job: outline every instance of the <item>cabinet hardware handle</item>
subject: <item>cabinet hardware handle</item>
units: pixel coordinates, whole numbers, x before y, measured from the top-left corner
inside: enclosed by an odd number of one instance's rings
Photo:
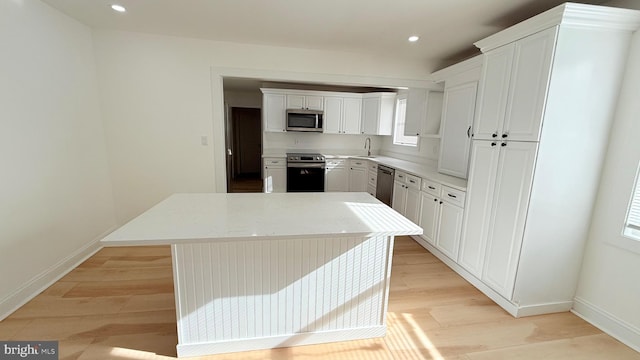
[[[469,139],[471,136],[470,132],[471,130],[471,126],[469,126],[467,131],[467,135]]]
[[[415,181],[413,180],[409,180],[410,182],[415,184]]]
[[[493,133],[492,136],[493,138],[497,138],[498,134],[497,136],[497,133]]]
[[[503,147],[507,146],[507,144],[508,143],[504,142],[502,143],[501,144],[502,148]]]
[[[441,202],[440,200],[439,204],[443,204],[442,200]]]
[[[448,193],[447,195],[452,198],[457,198],[457,196],[453,195]]]
[[[429,189],[435,190],[435,187],[431,186],[428,186]]]
[[[416,132],[416,136],[419,136],[421,134],[417,133]]]
[[[437,202],[439,200],[436,198],[434,198],[434,202]]]
[[[498,145],[494,142],[492,142],[491,145],[492,147]]]
[[[507,133],[503,133],[502,136],[502,138],[507,138],[508,136],[508,134]]]

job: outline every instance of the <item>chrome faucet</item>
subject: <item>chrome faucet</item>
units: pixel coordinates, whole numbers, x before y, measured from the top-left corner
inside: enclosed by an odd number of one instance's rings
[[[365,140],[365,143],[364,148],[367,149],[368,149],[367,156],[370,157],[371,155],[371,138],[367,137]]]

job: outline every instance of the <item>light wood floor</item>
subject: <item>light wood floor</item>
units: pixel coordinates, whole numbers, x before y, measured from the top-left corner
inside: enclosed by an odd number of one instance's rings
[[[212,356],[199,359],[350,359],[463,359],[467,360],[530,359],[640,359],[640,354],[627,347],[570,313],[564,313],[516,319],[512,317],[408,237],[396,238],[388,317],[388,332],[385,338]],[[174,359],[177,341],[170,251],[169,247],[104,248],[80,266],[0,323],[0,340],[60,340],[60,359]]]

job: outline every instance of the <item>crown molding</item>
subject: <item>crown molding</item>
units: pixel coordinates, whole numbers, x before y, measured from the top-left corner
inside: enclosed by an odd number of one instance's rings
[[[498,47],[525,37],[532,34],[558,25],[605,30],[634,31],[640,29],[640,11],[602,6],[572,3],[565,3],[497,33],[474,43],[483,53]]]
[[[447,79],[467,71],[482,67],[483,59],[483,55],[477,55],[471,58],[447,67],[434,72],[428,77],[436,83],[444,81]]]

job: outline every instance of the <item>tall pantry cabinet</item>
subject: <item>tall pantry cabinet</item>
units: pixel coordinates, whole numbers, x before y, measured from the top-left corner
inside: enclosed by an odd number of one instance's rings
[[[457,264],[460,273],[515,317],[569,310],[572,306],[585,243],[619,87],[632,32],[640,27],[640,12],[636,11],[570,3],[566,3],[476,43],[484,55],[473,135],[463,230]]]

